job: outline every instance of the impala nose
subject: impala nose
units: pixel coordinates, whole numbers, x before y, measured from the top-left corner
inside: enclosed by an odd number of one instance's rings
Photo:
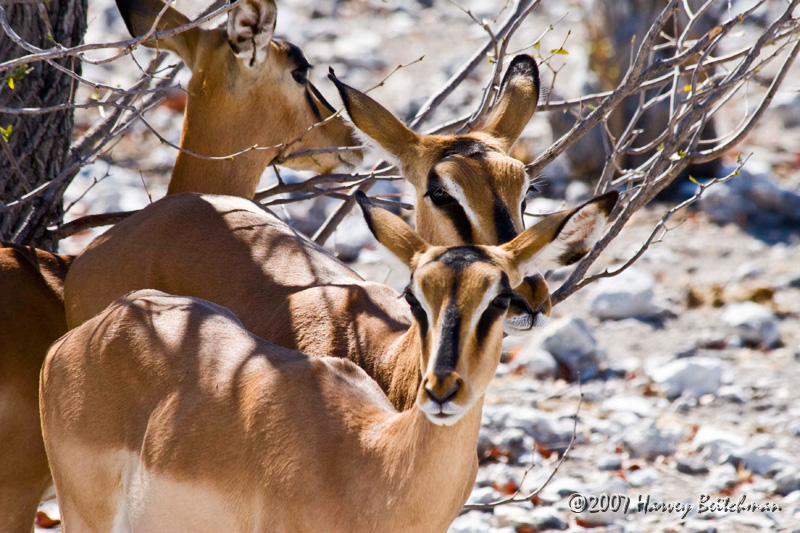
[[[433,376],[429,377],[425,385],[425,389],[431,400],[442,405],[449,401],[453,400],[461,387],[462,380],[454,374],[449,374],[445,376]]]

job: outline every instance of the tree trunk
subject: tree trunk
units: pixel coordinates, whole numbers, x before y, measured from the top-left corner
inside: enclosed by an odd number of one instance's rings
[[[8,126],[12,127],[8,145],[0,151],[0,202],[4,205],[16,200],[59,175],[69,154],[73,128],[73,110],[66,110],[40,115],[24,115],[0,114],[0,126],[7,131]],[[65,47],[72,47],[81,43],[86,29],[87,0],[50,0],[42,3],[7,3],[5,9],[10,25],[23,40],[39,48],[51,48],[54,41]],[[11,89],[7,77],[15,73],[10,71],[2,73],[3,82],[0,88],[0,106],[19,108],[43,107],[73,102],[78,82],[44,61],[31,64],[32,70],[25,75],[18,69]],[[0,240],[23,244],[42,245],[47,226],[59,220],[63,214],[62,195],[72,176],[68,176],[57,186],[19,206],[0,213]],[[0,61],[6,61],[29,53],[5,35],[0,36]],[[61,65],[80,74],[80,61],[71,57],[57,61]]]

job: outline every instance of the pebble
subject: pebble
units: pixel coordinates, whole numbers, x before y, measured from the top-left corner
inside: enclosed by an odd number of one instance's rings
[[[660,456],[667,456],[672,454],[675,450],[677,439],[673,433],[658,428],[654,422],[645,422],[629,429],[622,438],[623,443],[633,456],[649,459],[654,459]]]
[[[517,528],[523,526],[531,526],[531,510],[530,505],[514,504],[499,506],[494,509],[494,515],[498,525],[502,527],[507,526]]]
[[[589,292],[590,304],[589,311],[591,315],[603,320],[611,319],[616,320],[631,318],[651,318],[659,314],[661,309],[653,303],[654,291],[654,277],[647,272],[631,267],[617,276],[599,280]]]
[[[676,398],[682,395],[690,395],[698,398],[705,394],[715,394],[722,385],[723,363],[718,359],[703,357],[691,357],[673,360],[662,366],[650,370],[650,377],[661,386],[668,398]]]
[[[494,525],[493,514],[475,510],[466,513],[456,518],[448,530],[448,533],[487,533]]]
[[[600,459],[597,464],[597,469],[605,471],[612,470],[610,471],[618,470],[622,467],[622,463],[621,458],[615,455],[611,455],[609,456],[605,456]]]
[[[703,486],[703,492],[711,492],[716,493],[734,487],[738,481],[737,469],[732,465],[727,463],[712,468]]]
[[[587,380],[596,377],[600,372],[606,358],[605,353],[600,349],[591,329],[583,319],[566,317],[551,322],[541,331],[541,347],[548,351],[554,357],[556,361],[566,366],[569,371],[571,380],[576,380],[579,372],[582,380]]]
[[[553,530],[562,530],[567,529],[568,524],[556,510],[551,507],[536,507],[529,515],[530,524],[536,531]]]
[[[745,440],[740,434],[722,430],[711,426],[702,426],[698,430],[693,438],[691,445],[693,450],[698,451],[704,451],[707,456],[714,462],[718,462],[730,453],[743,448],[745,444]]]
[[[744,342],[752,345],[770,347],[776,345],[780,339],[778,326],[779,322],[774,312],[768,307],[752,302],[741,302],[727,305],[722,315],[722,319],[729,327],[733,328],[735,332]]]
[[[520,349],[516,356],[512,361],[510,365],[513,371],[522,369],[535,377],[543,378],[555,376],[558,368],[558,363],[551,353],[544,349],[537,343],[531,343]]]
[[[703,461],[696,457],[688,456],[685,456],[676,458],[676,470],[682,473],[692,475],[707,474],[709,470],[708,466]]]

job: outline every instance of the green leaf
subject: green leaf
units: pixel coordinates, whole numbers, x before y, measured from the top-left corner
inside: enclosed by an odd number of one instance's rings
[[[688,177],[689,180],[699,186],[701,185],[697,179],[690,175]]]
[[[538,53],[541,43],[541,41],[536,41],[532,46]]]
[[[552,54],[567,55],[568,55],[568,51],[563,48],[560,48],[556,49],[551,49],[550,53]]]
[[[10,142],[10,138],[13,130],[13,125],[10,124],[5,128],[0,127],[0,135],[1,133],[6,142]]]
[[[13,90],[14,90],[14,79],[13,77],[9,77],[7,80],[7,83],[10,89]]]

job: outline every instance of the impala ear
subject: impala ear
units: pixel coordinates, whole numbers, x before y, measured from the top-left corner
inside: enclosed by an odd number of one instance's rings
[[[228,41],[235,55],[243,60],[248,68],[254,68],[257,63],[261,63],[265,60],[270,42],[274,34],[277,15],[277,8],[273,0],[245,0],[228,15],[227,27]]]
[[[501,141],[508,152],[533,115],[537,106],[540,89],[538,68],[535,59],[527,55],[522,54],[514,57],[502,81],[499,96],[495,106],[482,130]]]
[[[377,240],[412,270],[415,258],[426,251],[430,246],[399,217],[384,209],[374,205],[364,192],[357,191],[355,197],[364,214],[365,219],[370,230]]]
[[[165,8],[166,4],[163,0],[116,0],[117,7],[132,37],[139,37],[147,34],[158,18],[156,31],[160,32],[174,29],[189,23],[190,21],[184,14],[171,6]],[[150,48],[158,48],[172,51],[179,55],[189,68],[193,68],[193,60],[199,36],[202,30],[196,27],[164,39],[147,41],[142,44]],[[159,14],[163,12],[159,20]]]
[[[422,136],[413,131],[380,104],[366,94],[343,83],[336,76],[332,68],[330,68],[328,77],[334,84],[339,92],[349,118],[360,132],[388,153],[391,160],[398,161],[401,165],[415,157],[417,153],[417,148],[420,144]]]
[[[615,190],[591,200],[576,208],[551,215],[525,231],[510,242],[502,246],[503,250],[509,254],[512,265],[518,271],[520,278],[557,267],[572,264],[583,258],[592,248],[599,239],[610,214],[616,204],[619,195]]]

